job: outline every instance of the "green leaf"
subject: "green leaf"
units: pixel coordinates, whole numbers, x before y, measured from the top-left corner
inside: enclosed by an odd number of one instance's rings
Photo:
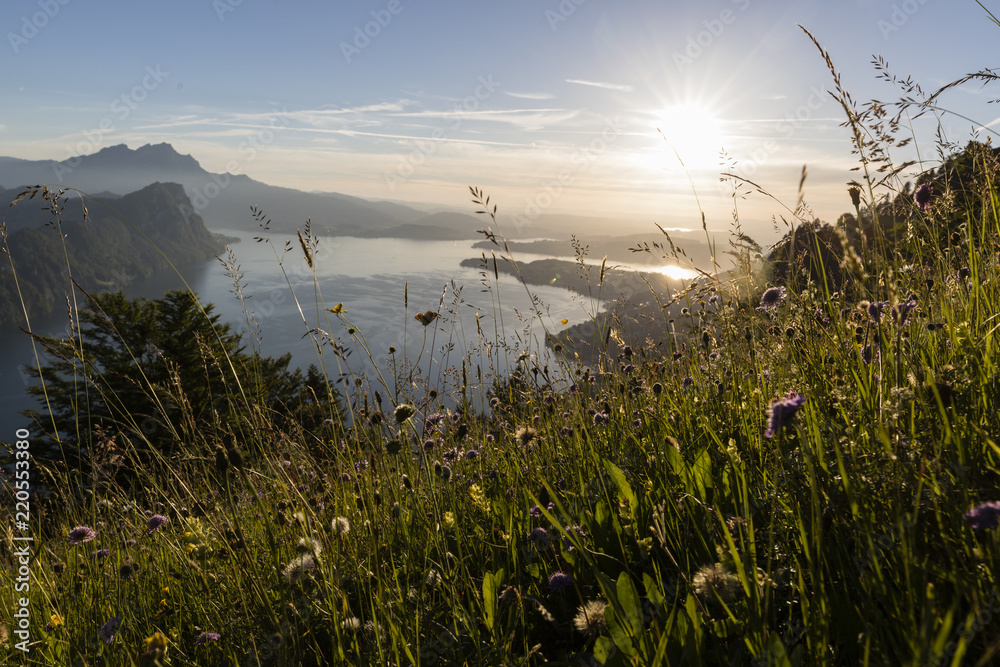
[[[609,461],[603,460],[604,465],[618,489],[622,497],[628,501],[630,512],[634,517],[638,509],[637,499],[622,470]]]
[[[483,597],[485,621],[488,628],[492,631],[494,628],[497,606],[497,579],[493,572],[486,572],[483,581]],[[502,576],[502,569],[500,572]]]
[[[639,594],[630,577],[623,571],[618,578],[616,588],[619,602],[624,610],[625,617],[630,627],[630,634],[638,638],[643,628],[643,614]]]
[[[606,664],[615,657],[617,650],[612,640],[606,637],[599,637],[595,643],[593,651],[595,659],[602,665]]]
[[[615,611],[613,606],[609,605],[605,610],[605,614],[609,632],[614,643],[620,651],[629,657],[633,657],[637,655],[637,650],[633,642],[629,629],[626,625],[628,621],[623,621]]]
[[[656,609],[660,610],[664,608],[666,600],[657,583],[648,573],[643,573],[643,583],[647,598]]]

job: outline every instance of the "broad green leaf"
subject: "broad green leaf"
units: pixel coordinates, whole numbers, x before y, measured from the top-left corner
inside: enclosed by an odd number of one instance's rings
[[[643,614],[639,594],[630,577],[623,571],[618,578],[616,588],[619,601],[624,611],[625,617],[630,627],[632,635],[638,637],[642,631],[643,625]]]
[[[622,497],[628,501],[631,514],[634,516],[638,510],[637,499],[622,470],[609,461],[604,459],[603,464],[611,476]]]
[[[593,651],[595,659],[602,665],[607,664],[616,655],[616,649],[613,641],[607,637],[599,637],[595,643]]]
[[[483,584],[483,597],[485,621],[488,628],[492,631],[494,627],[497,605],[497,581],[493,572],[488,572],[484,575]]]

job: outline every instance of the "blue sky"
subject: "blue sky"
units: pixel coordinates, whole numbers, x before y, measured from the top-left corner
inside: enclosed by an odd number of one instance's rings
[[[509,0],[505,2],[182,0],[166,3],[95,0],[7,0],[0,49],[0,154],[33,159],[60,159],[112,145],[169,142],[213,172],[234,171],[276,185],[470,209],[466,185],[481,185],[499,203],[502,216],[562,212],[615,216],[640,224],[688,227],[700,224],[690,181],[656,128],[662,128],[684,158],[711,228],[727,228],[733,203],[718,181],[718,152],[723,147],[744,174],[793,207],[803,164],[809,165],[805,200],[821,219],[831,220],[849,208],[845,183],[855,175],[842,112],[827,94],[832,78],[815,47],[796,24],[806,26],[829,52],[856,102],[898,99],[893,85],[877,80],[871,57],[884,56],[892,72],[931,91],[968,73],[999,64],[989,60],[1000,31],[973,0],[806,2],[799,0],[712,0],[694,3],[611,0]],[[970,83],[942,96],[941,105],[987,126],[1000,114],[997,90]],[[743,225],[766,241],[773,237],[771,218],[785,209],[759,194],[739,203]],[[913,124],[923,160],[933,167],[935,118],[929,116]],[[939,119],[949,139],[964,144],[975,125],[947,113]],[[914,156],[908,147],[892,154],[900,161]],[[1000,1],[983,2],[1000,15]]]

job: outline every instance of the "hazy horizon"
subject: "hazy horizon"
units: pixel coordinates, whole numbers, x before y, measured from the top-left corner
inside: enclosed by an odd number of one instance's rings
[[[872,55],[883,56],[895,76],[914,78],[927,93],[982,67],[980,44],[991,43],[996,28],[976,2],[936,4],[918,0],[894,4],[859,0],[850,7],[817,2],[722,0],[711,4],[605,3],[568,0],[538,4],[521,1],[498,6],[416,5],[407,0],[389,0],[343,6],[255,5],[234,0],[149,7],[59,2],[46,9],[37,1],[12,3],[5,26],[7,56],[0,61],[0,154],[25,159],[61,160],[117,144],[169,143],[211,172],[242,173],[271,185],[460,211],[470,209],[466,186],[481,186],[508,216],[533,211],[616,218],[643,224],[700,229],[699,202],[712,229],[726,230],[733,214],[732,194],[719,187],[718,153],[723,148],[742,174],[793,207],[803,165],[809,165],[804,198],[819,219],[830,221],[851,208],[845,189],[854,163],[842,110],[827,93],[833,83],[823,59],[798,24],[810,29],[830,55],[859,106],[873,97],[891,103],[898,95],[893,84],[877,80]],[[901,128],[899,139],[914,135],[918,141],[892,155],[895,162],[920,158],[926,168],[938,164],[933,142],[938,121],[949,140],[964,144],[976,128],[984,139],[994,121],[987,90],[971,83],[948,92],[938,102],[955,114],[926,115]],[[755,196],[738,202],[745,230],[765,241],[773,238],[772,217],[786,212],[771,199]],[[963,35],[944,52],[925,48],[943,35]],[[656,128],[663,129],[687,166],[690,178]]]

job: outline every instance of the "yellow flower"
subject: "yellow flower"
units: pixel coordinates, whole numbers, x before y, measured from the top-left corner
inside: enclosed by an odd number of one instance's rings
[[[350,312],[343,308],[343,303],[338,303],[335,307],[328,310],[335,314],[345,313]]]
[[[165,650],[167,646],[167,637],[162,633],[157,631],[151,636],[145,640],[146,648],[147,651],[155,649],[160,650]]]
[[[564,318],[561,320],[561,324],[564,325],[568,324],[568,319]]]
[[[444,521],[445,527],[450,529],[455,527],[456,523],[454,513],[450,511],[444,513]]]
[[[57,614],[52,614],[50,618],[50,624],[53,629],[65,623],[63,617]]]

